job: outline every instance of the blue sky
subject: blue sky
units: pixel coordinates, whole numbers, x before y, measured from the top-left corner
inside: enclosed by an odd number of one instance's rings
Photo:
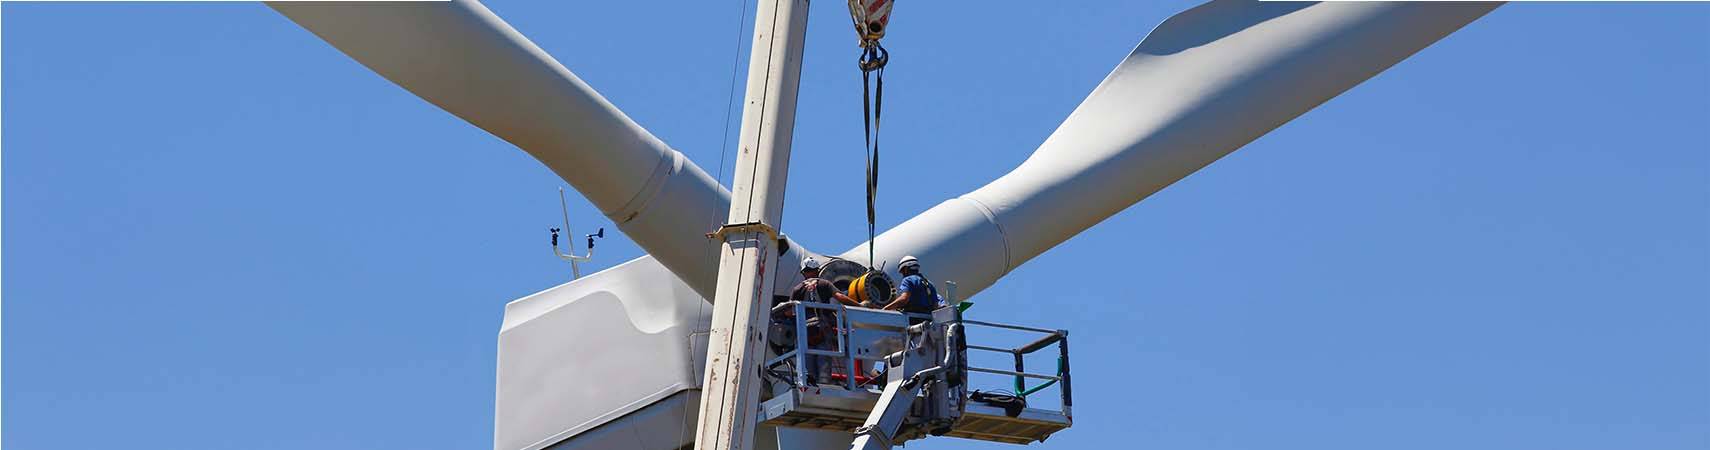
[[[1075,346],[1076,426],[1041,448],[1300,449],[1704,449],[1710,443],[1710,4],[1510,4],[1396,67],[1021,267],[975,299],[980,317],[1072,329]],[[13,449],[70,449],[110,443],[145,449],[461,449],[491,446],[495,337],[504,302],[568,280],[546,245],[545,228],[558,224],[557,178],[526,154],[393,86],[260,4],[4,4],[3,9],[3,166],[4,446]],[[900,5],[890,34],[881,225],[884,229],[1009,170],[1033,149],[1150,28],[1194,2],[913,2]],[[710,171],[718,171],[732,62],[748,35],[736,29],[738,2],[494,2],[488,5],[650,130]],[[839,5],[818,5],[813,12],[784,230],[813,248],[840,252],[863,237],[858,77],[847,19]],[[604,240],[596,266],[607,267],[641,254],[621,234]],[[572,197],[570,214],[579,229],[610,225],[591,205]],[[997,445],[944,439],[910,448],[1001,448]]]

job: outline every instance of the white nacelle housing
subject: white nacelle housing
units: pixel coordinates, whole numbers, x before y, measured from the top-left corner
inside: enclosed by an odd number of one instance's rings
[[[712,308],[696,292],[651,257],[642,257],[592,275],[510,302],[506,308],[499,338],[494,450],[532,450],[546,448],[574,436],[578,439],[553,448],[602,449],[674,449],[691,439],[706,348],[705,333],[694,333],[710,321]],[[660,430],[675,430],[686,423],[691,432],[680,436]]]

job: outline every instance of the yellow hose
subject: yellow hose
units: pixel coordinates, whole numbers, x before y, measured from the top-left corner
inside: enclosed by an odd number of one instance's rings
[[[866,281],[870,273],[862,275],[850,282],[848,291],[852,299],[860,303],[865,303],[869,300],[866,287]]]

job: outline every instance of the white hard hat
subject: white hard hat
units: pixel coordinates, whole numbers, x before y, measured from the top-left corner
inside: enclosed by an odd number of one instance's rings
[[[819,262],[815,259],[811,257],[807,257],[802,260],[801,265],[801,270],[818,270],[821,266]]]
[[[898,268],[900,270],[905,269],[911,267],[918,269],[920,264],[917,258],[911,255],[909,256],[904,256],[899,263]]]

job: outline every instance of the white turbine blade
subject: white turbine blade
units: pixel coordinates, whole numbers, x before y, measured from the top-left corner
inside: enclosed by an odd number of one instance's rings
[[[627,235],[705,297],[711,299],[716,273],[716,244],[703,236],[728,212],[728,192],[693,163],[639,126],[559,63],[475,0],[460,0],[449,2],[281,2],[268,5],[367,67],[427,101],[525,150],[569,183],[612,219]]]
[[[1501,3],[1307,3],[1216,0],[1171,17],[1145,38],[1039,148],[1014,171],[973,192],[938,205],[876,238],[879,259],[894,263],[907,254],[917,255],[932,278],[956,281],[963,297],[982,290],[1017,266],[1382,71],[1485,14]],[[845,257],[864,262],[866,244],[845,253]]]

